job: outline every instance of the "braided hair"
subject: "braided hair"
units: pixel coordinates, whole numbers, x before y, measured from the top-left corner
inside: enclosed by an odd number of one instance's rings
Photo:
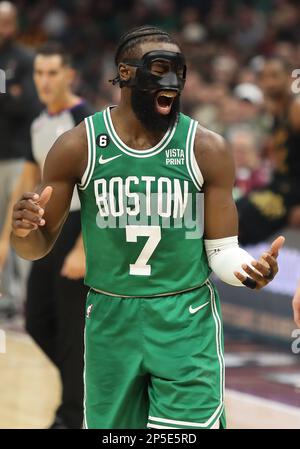
[[[136,57],[136,47],[140,44],[149,41],[164,42],[173,43],[179,47],[179,45],[175,39],[168,33],[154,26],[148,25],[138,27],[134,28],[122,35],[120,39],[116,50],[115,57],[115,63],[117,67],[119,63],[124,57]],[[120,82],[120,78],[118,74],[114,79],[110,80],[114,85]]]
[[[148,25],[144,25],[133,29],[122,35],[119,41],[115,56],[115,60],[116,66],[124,56],[128,57],[133,51],[136,46],[144,42],[148,41],[167,42],[172,43],[179,46],[175,39],[168,33],[154,26]]]

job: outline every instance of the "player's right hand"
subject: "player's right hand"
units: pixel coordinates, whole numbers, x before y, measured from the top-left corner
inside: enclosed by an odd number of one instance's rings
[[[40,195],[36,193],[32,192],[24,193],[20,200],[15,204],[13,209],[12,224],[12,230],[14,234],[18,237],[24,238],[31,232],[38,229],[39,226],[45,226],[45,220],[43,217],[45,211],[45,207],[51,197],[53,190],[53,188],[47,185]]]

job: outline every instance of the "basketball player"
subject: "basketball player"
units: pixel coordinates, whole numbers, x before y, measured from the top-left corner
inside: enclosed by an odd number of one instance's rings
[[[52,428],[80,428],[83,420],[83,347],[84,309],[87,290],[82,281],[85,270],[85,260],[81,235],[80,212],[80,203],[76,190],[72,197],[70,210],[62,231],[51,254],[41,260],[36,260],[33,264],[28,283],[25,311],[26,330],[59,370],[62,383],[62,401],[56,413]],[[37,119],[33,121],[31,128],[32,152],[25,163],[24,168],[13,196],[16,201],[24,190],[32,191],[40,182],[45,159],[52,145],[59,135],[72,128],[93,112],[91,107],[71,91],[75,73],[71,65],[71,58],[58,43],[48,43],[39,49],[34,61],[34,80],[40,100],[46,108]],[[11,215],[7,217],[5,229],[10,230]],[[4,232],[1,239],[9,238],[9,232]]]
[[[272,136],[271,141],[274,170],[271,182],[261,189],[253,191],[248,195],[237,202],[239,217],[239,239],[242,244],[254,244],[266,239],[286,225],[300,226],[300,207],[300,98],[293,94],[291,87],[292,77],[292,70],[285,60],[280,57],[274,56],[265,61],[261,75],[261,83],[264,93],[267,107],[273,117]]]
[[[26,192],[14,207],[12,241],[14,247],[21,256],[32,260],[42,258],[51,250],[67,215],[74,185],[78,187],[81,203],[83,234],[87,263],[86,284],[90,287],[86,307],[85,358],[85,428],[225,428],[223,337],[218,294],[209,279],[211,269],[224,281],[234,285],[259,289],[268,284],[278,271],[276,258],[285,238],[280,237],[274,241],[269,251],[257,262],[238,246],[237,214],[232,197],[234,170],[232,158],[222,138],[197,124],[194,120],[180,113],[180,94],[184,86],[186,67],[184,57],[178,45],[168,33],[151,26],[143,26],[129,32],[121,38],[115,57],[118,73],[113,82],[121,87],[121,103],[92,116],[57,140],[47,157],[42,183],[37,193]],[[204,236],[201,220],[203,197],[205,205],[204,215]]]

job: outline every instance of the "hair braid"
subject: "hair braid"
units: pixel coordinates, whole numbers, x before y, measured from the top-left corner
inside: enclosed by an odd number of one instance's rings
[[[133,29],[129,31],[122,35],[119,41],[115,56],[115,62],[117,66],[120,61],[120,58],[131,49],[133,49],[136,45],[149,40],[153,40],[173,43],[178,45],[174,38],[168,33],[154,26],[149,25],[145,25]]]

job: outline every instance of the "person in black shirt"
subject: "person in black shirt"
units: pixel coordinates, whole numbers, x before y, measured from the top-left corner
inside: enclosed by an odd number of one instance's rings
[[[85,258],[81,236],[80,205],[77,190],[74,190],[70,211],[60,235],[51,253],[41,260],[34,261],[28,281],[27,298],[25,306],[26,330],[59,370],[62,383],[62,401],[57,411],[51,428],[81,428],[83,419],[83,336],[85,316],[85,301],[87,290],[82,281],[85,273]],[[34,62],[34,78],[40,99],[46,108],[33,122],[31,128],[31,151],[24,165],[22,174],[11,198],[11,207],[23,191],[31,191],[40,181],[44,163],[50,148],[59,136],[79,123],[94,112],[88,103],[72,92],[71,87],[75,73],[71,66],[71,58],[58,43],[48,43],[38,50]],[[11,212],[6,217],[4,238],[9,239],[10,232]]]
[[[32,66],[33,56],[28,50],[16,43],[17,27],[17,9],[11,2],[0,2],[0,68],[5,76],[4,82],[5,92],[0,93],[0,134],[1,138],[0,149],[0,233],[2,231],[9,198],[15,183],[16,179],[22,168],[23,160],[27,156],[30,146],[30,126],[33,119],[40,112],[40,106],[32,78]],[[5,264],[1,254],[6,253],[10,248],[0,248],[0,275],[2,271],[2,282],[1,289],[5,301],[1,300],[1,310],[13,312],[20,299],[15,296],[23,296],[25,271],[24,271],[25,263],[11,253]],[[17,276],[16,271],[20,272]]]
[[[270,183],[261,189],[252,191],[251,193],[237,201],[237,207],[239,215],[239,239],[241,244],[254,244],[264,240],[288,224],[296,224],[295,216],[300,204],[300,99],[293,94],[291,87],[291,75],[292,71],[288,64],[281,57],[272,57],[265,62],[261,75],[261,83],[265,96],[266,104],[273,117],[271,144],[274,169]]]

